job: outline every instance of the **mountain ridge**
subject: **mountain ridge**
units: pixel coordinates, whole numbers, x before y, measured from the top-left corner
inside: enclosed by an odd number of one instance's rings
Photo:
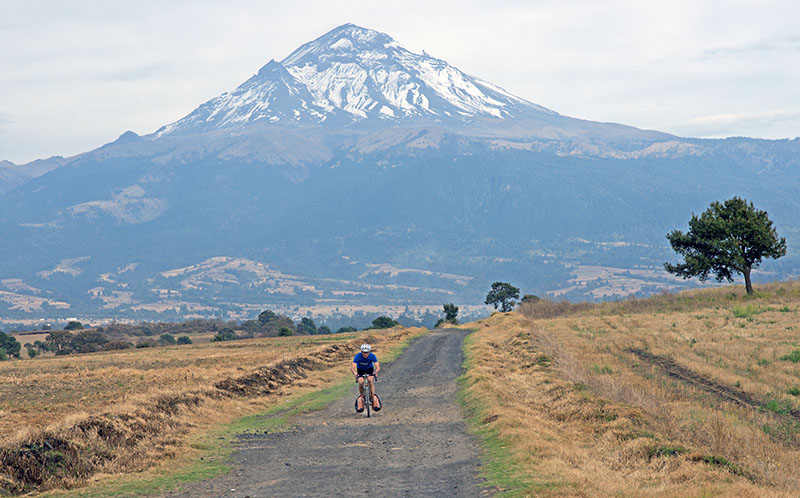
[[[266,306],[332,310],[354,306],[439,306],[443,300],[465,304],[482,303],[488,284],[505,279],[531,293],[569,299],[601,299],[692,286],[663,273],[662,264],[674,256],[663,236],[713,201],[739,195],[768,210],[791,248],[785,259],[765,265],[764,278],[797,276],[800,240],[800,140],[699,139],[568,117],[494,90],[486,83],[425,54],[409,53],[387,35],[346,24],[299,48],[281,62],[272,60],[236,89],[205,101],[189,114],[147,135],[126,131],[108,144],[72,157],[48,159],[21,166],[47,172],[25,180],[0,195],[0,251],[0,317],[69,316],[175,319],[196,316],[240,317]],[[164,276],[195,265],[207,268],[190,281]],[[262,264],[275,274],[244,271]],[[481,113],[482,98],[496,112]],[[393,105],[394,118],[380,110]],[[436,81],[449,83],[434,92]]]

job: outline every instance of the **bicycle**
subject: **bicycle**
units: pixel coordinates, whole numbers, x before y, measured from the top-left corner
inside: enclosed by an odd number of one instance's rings
[[[368,377],[371,375],[367,374],[363,374],[358,377],[364,377],[364,406],[367,416],[367,417],[371,417],[372,399],[372,393]],[[373,381],[377,383],[377,375],[373,375]]]

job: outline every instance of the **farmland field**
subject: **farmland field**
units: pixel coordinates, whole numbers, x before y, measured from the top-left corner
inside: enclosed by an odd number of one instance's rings
[[[521,313],[499,314],[466,326],[478,329],[467,341],[468,370],[464,378],[464,398],[477,431],[484,436],[488,454],[485,467],[497,487],[511,491],[511,495],[583,496],[796,496],[800,483],[800,283],[789,282],[758,287],[756,296],[745,296],[742,288],[729,287],[599,305],[540,302],[521,306]]]
[[[167,465],[177,456],[186,457],[198,452],[188,445],[191,437],[215,426],[266,410],[288,395],[325,387],[340,381],[349,371],[350,358],[362,342],[369,341],[380,351],[387,351],[424,329],[389,329],[331,335],[280,337],[95,353],[0,362],[0,430],[7,435],[0,446],[0,490],[15,492],[79,486],[98,475],[136,472]]]

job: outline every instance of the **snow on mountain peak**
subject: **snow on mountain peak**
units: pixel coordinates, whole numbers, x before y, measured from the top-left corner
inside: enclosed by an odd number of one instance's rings
[[[344,124],[366,120],[391,123],[411,119],[461,123],[478,118],[502,119],[534,113],[556,114],[552,111],[514,96],[502,89],[466,74],[442,60],[407,50],[386,34],[351,24],[345,24],[300,47],[280,62],[272,60],[236,89],[210,100],[182,119],[158,130],[157,135],[182,134],[241,127],[260,120],[281,124],[302,123],[329,123]]]

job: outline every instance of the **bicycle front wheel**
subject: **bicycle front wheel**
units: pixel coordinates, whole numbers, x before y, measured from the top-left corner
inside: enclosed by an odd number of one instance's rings
[[[364,390],[365,396],[364,403],[368,419],[370,416],[371,418],[370,411],[372,399],[372,395],[369,384],[366,379],[364,385],[365,383]]]

